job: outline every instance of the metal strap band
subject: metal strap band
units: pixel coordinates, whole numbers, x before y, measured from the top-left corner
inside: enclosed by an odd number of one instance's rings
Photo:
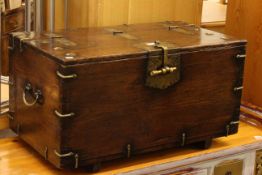
[[[67,118],[75,116],[75,113],[63,114],[62,114],[56,110],[54,112],[56,116],[58,116],[60,118]]]
[[[79,166],[79,155],[75,153],[71,152],[64,154],[62,154],[58,153],[55,149],[54,151],[55,155],[59,157],[59,158],[74,157],[75,161],[74,169],[75,167],[77,169]]]
[[[234,90],[235,92],[243,90],[244,87],[242,86],[238,87],[235,87]]]
[[[233,121],[229,124],[232,125],[236,125],[240,123],[239,121]]]
[[[157,48],[161,48],[162,49],[164,53],[163,66],[167,66],[168,60],[168,47],[160,44],[159,42],[154,42],[156,43],[155,46]]]
[[[58,77],[62,78],[63,79],[72,79],[77,78],[77,75],[75,74],[69,75],[65,75],[61,74],[58,70],[56,73]]]
[[[14,50],[15,44],[15,37],[18,37],[24,35],[24,33],[22,32],[15,32],[17,33],[12,33],[11,36],[12,41],[8,47],[9,50]]]
[[[246,58],[246,55],[245,54],[239,54],[236,56],[238,59],[242,59]]]
[[[71,152],[64,154],[62,154],[58,153],[55,149],[54,151],[55,155],[59,157],[59,158],[63,158],[70,157],[76,155],[72,152]]]

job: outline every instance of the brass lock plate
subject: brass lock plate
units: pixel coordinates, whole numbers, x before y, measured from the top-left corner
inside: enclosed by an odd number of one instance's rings
[[[180,78],[181,60],[180,55],[174,55],[168,57],[167,65],[163,67],[162,66],[162,57],[153,57],[149,58],[147,68],[147,72],[146,85],[149,87],[160,89],[165,89],[179,82]]]
[[[222,163],[217,165],[214,170],[214,175],[243,175],[243,172],[244,164],[243,160],[231,160],[223,162]]]
[[[169,55],[169,46],[165,44],[158,42],[157,42],[152,46],[156,49],[161,49],[163,53],[158,56],[149,56],[147,65],[146,80],[146,86],[158,89],[166,89],[171,86],[175,84],[180,81],[181,60],[181,56],[177,54],[171,55]]]

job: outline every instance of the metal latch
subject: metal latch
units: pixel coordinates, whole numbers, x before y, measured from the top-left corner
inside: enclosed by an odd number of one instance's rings
[[[158,41],[157,40],[154,44],[154,48],[158,48],[162,49],[163,53],[164,54],[159,57],[160,56],[154,56],[150,57],[148,61],[147,72],[147,77],[146,84],[147,86],[159,89],[165,89],[173,85],[179,81],[180,79],[180,55],[173,55],[169,56],[168,50],[169,50],[168,46],[165,45]]]
[[[160,44],[160,42],[156,41],[155,43],[155,47],[157,48],[161,48],[163,51],[163,61],[162,61],[163,63],[162,68],[161,68],[157,70],[153,70],[150,72],[150,76],[166,75],[164,74],[166,74],[175,72],[177,69],[177,67],[169,67],[168,64],[168,47]]]

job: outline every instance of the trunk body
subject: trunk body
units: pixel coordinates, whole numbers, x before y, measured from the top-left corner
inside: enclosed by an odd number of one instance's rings
[[[164,23],[145,24],[126,26],[119,26],[108,28],[93,28],[62,32],[55,35],[43,34],[39,36],[26,36],[22,33],[13,34],[11,38],[16,46],[12,51],[10,69],[13,84],[10,88],[11,108],[11,127],[21,138],[35,149],[49,161],[59,168],[69,168],[89,165],[120,158],[128,158],[134,155],[175,147],[185,146],[186,144],[203,142],[207,143],[214,138],[236,133],[238,129],[239,113],[242,85],[245,48],[246,42],[180,22],[166,22]],[[150,60],[163,60],[166,55],[171,61],[175,60],[176,71],[173,72],[169,69],[161,75],[153,76],[148,75]],[[150,86],[148,82],[152,80],[162,85],[158,88]],[[161,66],[157,65],[157,71],[161,70]],[[164,78],[156,81],[155,78]]]

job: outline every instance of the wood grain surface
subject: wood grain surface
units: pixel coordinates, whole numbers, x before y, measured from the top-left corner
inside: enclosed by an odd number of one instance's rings
[[[259,107],[262,107],[262,81],[261,77],[262,73],[262,16],[262,1],[258,0],[230,0],[228,6],[228,11],[226,29],[226,33],[232,35],[247,39],[248,41],[247,56],[245,72],[244,90],[244,94],[243,99],[244,103],[250,103]]]
[[[72,152],[79,155],[79,167],[117,159],[124,159],[131,155],[137,155],[193,143],[204,143],[206,147],[210,146],[211,140],[214,138],[237,133],[238,127],[240,100],[240,95],[234,89],[242,86],[242,68],[244,60],[237,59],[237,55],[243,54],[246,42],[181,22],[168,22],[117,26],[110,28],[91,28],[74,30],[60,33],[63,37],[50,39],[44,34],[24,41],[22,47],[16,46],[12,53],[11,78],[15,84],[11,88],[11,104],[14,108],[14,120],[10,120],[12,129],[24,140],[44,156],[45,146],[50,150],[46,159],[59,168],[72,168],[76,159],[68,158],[55,159],[54,150],[64,153]],[[146,86],[145,80],[148,76],[147,71],[147,64],[154,59],[162,59],[163,51],[151,45],[156,39],[168,47],[168,60],[172,60],[178,54],[181,59],[181,81],[165,90],[156,89]],[[33,89],[41,89],[44,101],[31,107],[23,102],[23,93],[28,82],[32,84]],[[77,74],[76,79],[64,80],[59,78],[56,73],[58,71],[65,75]],[[53,113],[56,109],[62,114],[75,114],[72,118],[60,118]],[[75,53],[75,57],[69,59],[65,57],[66,53]],[[113,34],[110,29],[124,31],[119,34]],[[130,145],[130,153],[127,154],[127,145]],[[21,35],[14,39],[17,43],[21,36]],[[165,78],[170,75],[164,75],[160,78]],[[26,93],[29,99],[31,93]],[[171,30],[171,26],[176,26]]]
[[[241,146],[248,148],[255,144],[260,143],[262,144],[262,142],[255,139],[254,136],[261,136],[262,130],[251,126],[241,122],[239,133],[236,135],[225,138],[221,138],[214,140],[214,144],[212,145],[211,149],[207,150],[201,150],[190,147],[183,149],[179,149],[167,151],[151,155],[142,156],[137,158],[126,161],[119,161],[105,165],[101,172],[97,173],[97,175],[109,175],[118,174],[141,169],[150,167],[155,166],[156,170],[162,166],[166,163],[170,163],[189,159],[203,156],[206,157],[215,153],[220,153],[221,157],[225,151],[229,149],[237,150],[241,150]],[[7,175],[22,175],[26,174],[49,175],[89,175],[88,171],[84,169],[77,171],[64,171],[56,169],[48,163],[41,157],[35,152],[20,140],[15,138],[9,138],[0,140],[0,174]]]
[[[76,1],[69,1],[69,20],[68,20],[70,28],[88,27],[99,26],[110,26],[114,25],[155,22],[164,21],[181,20],[192,23],[196,24],[200,24],[201,20],[202,6],[202,0],[186,0],[188,1],[180,0],[115,0],[80,0]],[[56,29],[64,28],[64,1],[60,0],[56,0]],[[49,0],[45,6],[48,7]],[[45,9],[48,12],[48,8]],[[46,14],[48,19],[48,13]],[[47,21],[47,26],[49,26]]]

